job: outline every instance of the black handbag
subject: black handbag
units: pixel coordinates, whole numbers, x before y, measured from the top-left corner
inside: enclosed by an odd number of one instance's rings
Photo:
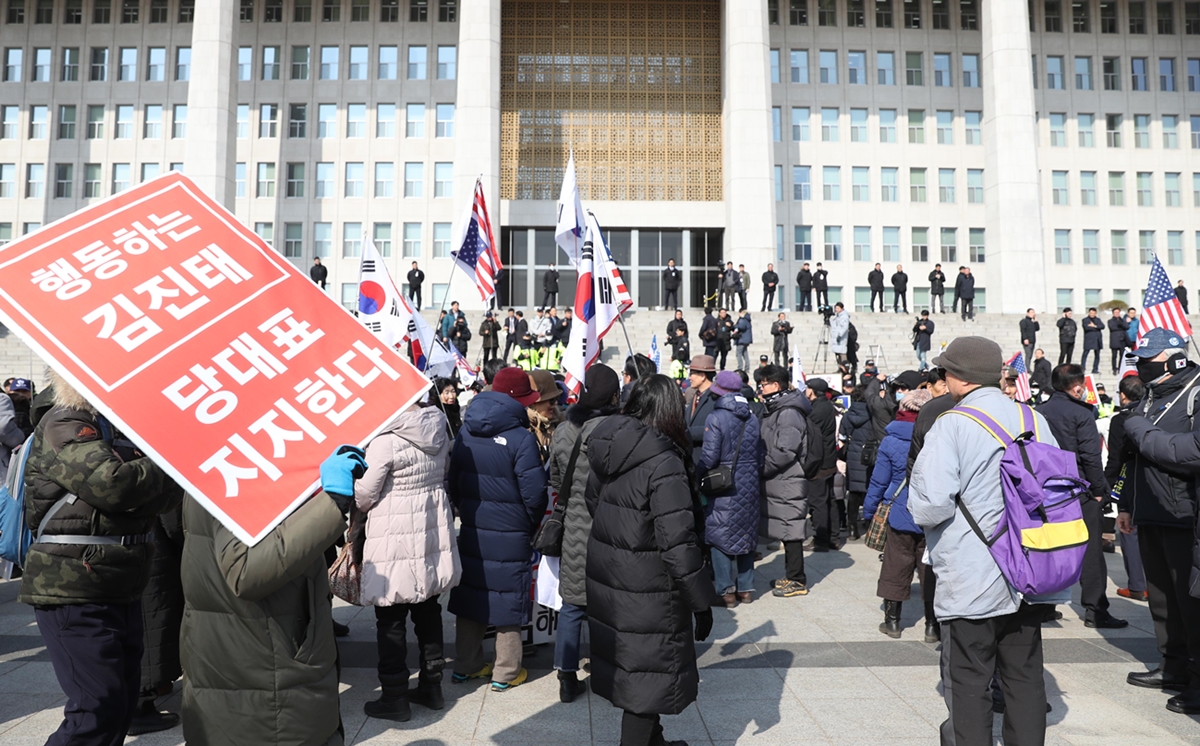
[[[726,492],[734,487],[734,475],[746,426],[743,422],[731,466],[726,466],[719,464],[701,476],[699,482],[700,491],[707,496],[715,496]]]
[[[573,477],[583,438],[582,431],[575,441],[563,478],[562,487],[565,492],[560,494],[550,515],[545,519],[532,539],[531,544],[534,550],[545,556],[554,557],[561,557],[565,530],[565,516],[573,485]]]
[[[880,441],[871,436],[863,445],[860,459],[863,466],[870,467],[876,463]]]

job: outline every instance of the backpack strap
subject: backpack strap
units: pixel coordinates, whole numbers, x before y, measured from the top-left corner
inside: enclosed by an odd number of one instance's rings
[[[989,415],[979,409],[972,407],[955,407],[949,410],[946,414],[956,413],[971,419],[980,425],[1000,443],[1003,448],[1007,448],[1015,440],[1009,432]]]

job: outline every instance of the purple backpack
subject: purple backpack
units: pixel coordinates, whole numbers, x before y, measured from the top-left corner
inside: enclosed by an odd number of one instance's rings
[[[1004,448],[1000,471],[1004,509],[993,535],[987,538],[959,497],[956,502],[974,532],[986,545],[1008,583],[1022,595],[1041,595],[1059,591],[1078,583],[1089,532],[1083,520],[1080,500],[1089,488],[1079,477],[1074,454],[1037,440],[1037,422],[1032,410],[1024,404],[1019,404],[1022,431],[1014,437],[983,411],[970,407],[957,407],[949,411],[972,419],[986,429]]]

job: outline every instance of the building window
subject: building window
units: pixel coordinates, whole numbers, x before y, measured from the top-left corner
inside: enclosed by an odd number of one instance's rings
[[[1054,231],[1055,249],[1055,264],[1071,264],[1070,247],[1070,231],[1058,229]]]
[[[1094,206],[1097,204],[1096,183],[1096,171],[1082,171],[1080,174],[1080,204],[1084,206]]]
[[[869,202],[869,167],[852,167],[852,201],[859,202]]]
[[[968,204],[983,204],[984,200],[983,169],[968,169],[967,174],[967,200]]]
[[[64,139],[66,140],[75,139],[76,134],[77,108],[75,105],[64,105],[59,107],[58,139]]]
[[[252,23],[254,20],[254,0],[240,0],[239,16],[239,20],[244,23]]]
[[[797,261],[812,261],[812,230],[811,226],[806,226],[798,225],[794,227],[794,259]]]
[[[903,0],[905,28],[910,29],[921,29],[921,0]]]
[[[824,257],[825,261],[841,261],[841,226],[826,226],[824,230]]]
[[[927,201],[926,196],[926,169],[922,167],[914,167],[910,169],[910,201],[914,203],[924,203]]]
[[[1072,14],[1072,24],[1073,32],[1078,33],[1090,33],[1090,4],[1091,0],[1071,0]]]
[[[235,131],[237,139],[244,139],[249,137],[250,121],[250,109],[249,104],[238,104],[236,110],[236,126]]]
[[[307,135],[307,104],[291,104],[289,107],[289,138],[305,138]]]
[[[924,130],[925,110],[911,109],[908,112],[908,142],[911,144],[921,144],[925,143]]]
[[[976,88],[980,87],[979,65],[979,55],[975,54],[964,54],[962,58],[963,72],[963,86],[969,88]]]
[[[174,80],[181,82],[185,82],[190,80],[191,55],[191,51],[190,47],[179,47],[177,49]]]
[[[933,30],[947,30],[951,29],[950,20],[949,0],[931,0],[932,4],[932,12],[931,16],[932,26]]]
[[[362,228],[362,224],[358,222],[347,222],[343,224],[343,245],[342,258],[356,258],[361,256],[361,246],[363,234]]]
[[[1103,74],[1104,90],[1109,91],[1113,91],[1120,90],[1120,57],[1103,57]]]
[[[143,138],[156,140],[162,138],[163,107],[160,105],[147,105],[144,111]]]
[[[1134,147],[1140,149],[1146,149],[1150,148],[1150,115],[1138,114],[1134,116]]]
[[[391,138],[395,136],[395,130],[396,108],[394,104],[378,104],[376,110],[377,121],[376,130],[376,138]]]
[[[1095,118],[1093,114],[1077,114],[1078,140],[1079,147],[1084,148],[1089,148],[1094,147],[1094,124]]]
[[[454,132],[455,110],[455,104],[436,104],[436,121],[435,138],[454,138]]]
[[[254,233],[260,238],[269,246],[273,246],[273,232],[274,224],[270,222],[256,222],[254,225]]]
[[[1142,0],[1131,0],[1128,5],[1129,19],[1129,34],[1146,34],[1146,22],[1147,18],[1146,3]]]
[[[64,12],[64,24],[69,25],[77,25],[82,24],[83,10],[83,0],[66,0]]]
[[[951,204],[955,203],[955,169],[949,168],[940,168],[938,172],[939,182],[939,202],[945,204]]]
[[[877,52],[877,74],[878,84],[882,86],[893,86],[896,84],[895,77],[895,54],[892,52]]]
[[[952,87],[951,59],[949,54],[935,53],[933,57],[934,59],[934,87]]]
[[[340,48],[336,46],[322,46],[320,50],[320,60],[319,79],[324,80],[337,80],[339,69],[339,58]]]
[[[898,168],[894,167],[881,167],[881,201],[894,203],[898,201]]]
[[[433,254],[434,258],[449,258],[452,249],[451,242],[451,223],[443,223],[433,223]],[[414,249],[419,252],[419,239]],[[419,238],[419,230],[416,235]]]
[[[1121,134],[1122,118],[1122,114],[1108,114],[1106,117],[1106,138],[1107,146],[1111,148],[1118,148],[1122,147],[1122,139]]]
[[[1177,266],[1183,264],[1183,231],[1167,231],[1167,248],[1168,264]]]
[[[131,186],[131,177],[132,179],[131,165],[127,163],[114,163],[112,166],[112,184],[111,193],[116,194],[127,189]]]
[[[1143,230],[1139,232],[1139,260],[1141,265],[1149,265],[1152,263],[1155,251],[1155,232],[1152,230]]]
[[[0,198],[8,199],[16,197],[16,168],[15,164],[0,164]]]
[[[794,166],[792,170],[793,175],[792,179],[793,183],[793,199],[796,201],[806,201],[811,200],[810,166]]]
[[[408,46],[407,80],[422,80],[426,79],[427,53],[427,48],[424,46]]]
[[[276,80],[280,80],[280,48],[275,46],[264,46],[262,49],[262,80],[267,81]]]
[[[442,80],[452,80],[456,79],[457,69],[457,48],[454,46],[439,46],[437,49],[437,79]]]
[[[882,231],[882,260],[886,262],[896,262],[900,261],[900,227],[884,227]]]
[[[306,176],[304,163],[286,163],[286,173],[285,196],[288,198],[303,198],[305,195],[305,188]]]
[[[291,71],[291,79],[296,80],[309,80],[310,46],[292,46]]]
[[[1045,0],[1044,5],[1045,32],[1062,32],[1062,0]]]
[[[121,0],[121,24],[137,24],[139,21],[139,13],[141,0]]]
[[[865,85],[868,83],[866,73],[866,51],[851,51],[847,53],[848,71],[848,83],[851,85]]]
[[[1052,171],[1052,204],[1057,205],[1065,205],[1069,204],[1068,181],[1067,171]]]
[[[1200,172],[1193,173],[1193,206],[1200,207]]]
[[[1147,58],[1139,57],[1131,58],[1131,90],[1136,91],[1148,91],[1147,68]]]
[[[806,107],[797,107],[791,109],[791,117],[792,139],[795,142],[806,142],[810,140],[810,109]]]
[[[195,0],[180,0],[179,7],[178,22],[182,24],[189,24],[194,22],[195,4]],[[298,5],[303,0],[297,0]]]
[[[52,59],[52,50],[48,48],[37,48],[33,50],[34,67],[31,82],[50,82]]]
[[[940,260],[943,262],[957,262],[957,228],[943,228],[940,231]]]
[[[398,76],[398,47],[394,46],[380,46],[378,50],[378,76],[380,80],[396,80]]]
[[[318,222],[313,224],[313,243],[314,257],[328,258],[332,256],[332,224],[325,222]],[[358,290],[357,283],[353,286],[356,294]]]
[[[789,54],[790,68],[790,82],[793,83],[805,84],[809,83],[808,56],[808,50],[790,50]]]
[[[380,22],[395,23],[399,21],[399,0],[382,0],[381,5],[381,13]]]
[[[275,163],[257,163],[256,193],[256,197],[263,198],[273,198],[275,195]]]
[[[322,0],[322,22],[340,22],[340,15],[342,0]]]
[[[789,24],[795,26],[806,26],[809,24],[808,13],[808,0],[789,0]]]
[[[823,201],[840,201],[840,166],[825,166],[823,169]]]
[[[111,22],[111,8],[112,0],[94,0],[93,5],[92,24],[107,24]]]
[[[260,107],[260,119],[259,138],[273,138],[277,137],[278,116],[278,105],[274,104],[262,104]]]
[[[954,116],[953,111],[947,110],[940,110],[936,112],[937,130],[937,140],[938,144],[949,145],[953,145],[953,126]]]
[[[237,61],[237,79],[240,81],[250,81],[252,78],[253,52],[253,47],[239,47]]]
[[[923,86],[923,64],[922,60],[923,54],[920,52],[906,52],[905,56],[906,60],[906,81],[907,85],[916,86]]]
[[[423,163],[415,162],[409,162],[404,164],[404,197],[409,198],[418,198],[423,196]]]
[[[448,162],[435,163],[435,187],[434,198],[452,198],[453,194],[453,164]]]
[[[1190,120],[1191,148],[1195,149],[1200,149],[1200,115],[1191,115]]]
[[[1110,171],[1108,175],[1109,185],[1109,206],[1122,206],[1125,204],[1124,197],[1124,172],[1112,172]]]
[[[870,243],[870,228],[865,226],[855,226],[853,229],[853,237],[854,243],[853,250],[854,260],[862,262],[870,262],[871,258]]]
[[[337,117],[336,105],[332,104],[319,104],[317,114],[318,118],[317,127],[317,139],[322,139],[333,138],[337,136],[336,116]]]
[[[264,15],[264,23],[281,23],[283,20],[283,0],[266,0]]]
[[[880,109],[879,113],[880,129],[880,143],[897,143],[896,127],[897,119],[897,111],[894,109]]]
[[[1099,264],[1099,231],[1095,230],[1082,230],[1082,245],[1083,263],[1086,265],[1095,265]],[[1088,303],[1089,306],[1094,306],[1094,303]]]
[[[985,229],[981,228],[971,228],[969,231],[969,261],[972,263],[984,263],[986,259],[985,244]]]
[[[911,229],[912,249],[912,261],[925,263],[929,261],[928,250],[928,228],[924,227],[915,227]]]
[[[345,164],[344,187],[343,196],[347,198],[357,198],[365,196],[365,168],[363,162],[349,162]]]
[[[1127,265],[1126,242],[1126,231],[1122,230],[1113,230],[1110,234],[1110,251],[1112,264],[1117,265]]]
[[[867,142],[867,132],[868,110],[864,108],[850,109],[850,136],[851,142]]]
[[[781,111],[780,107],[774,107],[771,109],[772,121],[772,138],[774,142],[782,142],[782,134],[781,130],[782,126],[781,119]]]
[[[87,199],[102,197],[102,170],[100,164],[84,164],[84,190],[83,197]]]
[[[73,164],[55,164],[55,198],[66,199],[72,198],[73,182]]]
[[[347,112],[347,122],[346,137],[350,139],[365,138],[367,126],[367,108],[365,104],[350,104],[346,106]]]
[[[246,165],[243,161],[235,164],[235,192],[236,198],[246,198]]]
[[[369,60],[369,48],[365,46],[350,46],[349,53],[348,80],[367,80],[368,76]]]
[[[331,199],[336,196],[335,175],[334,164],[329,162],[317,162],[315,168],[315,175],[314,196],[318,199]]]
[[[133,138],[134,118],[134,107],[130,105],[120,105],[116,107],[116,116],[114,138],[119,140]]]
[[[1157,33],[1165,35],[1174,35],[1174,22],[1173,18],[1174,2],[1170,1],[1164,2],[1160,0],[1156,5],[1156,11]]]
[[[1175,172],[1166,172],[1164,176],[1165,197],[1164,202],[1165,206],[1170,207],[1177,207],[1181,206],[1181,173]]]
[[[390,162],[376,162],[374,172],[374,197],[379,198],[391,198],[395,196],[394,191],[394,164]]]
[[[1060,90],[1064,88],[1064,73],[1063,68],[1064,64],[1062,56],[1048,56],[1046,60],[1047,84],[1047,89],[1054,90]]]
[[[403,224],[403,245],[402,250],[404,258],[415,258],[421,256],[421,223],[408,222]]]
[[[118,81],[135,82],[137,79],[137,58],[138,48],[127,47],[119,49],[119,58]]]
[[[104,127],[105,111],[103,105],[89,105],[87,109],[87,139],[104,139]]]
[[[819,53],[819,60],[820,64],[819,73],[819,82],[823,84],[837,85],[838,81],[837,50],[821,50]]]
[[[1145,207],[1153,206],[1152,187],[1152,172],[1138,172],[1136,175],[1136,189],[1137,205]]]
[[[889,29],[894,27],[894,9],[893,4],[895,0],[875,0],[875,22],[877,28],[887,28]]]
[[[1066,113],[1052,113],[1049,115],[1050,139],[1050,147],[1066,147]]]
[[[1200,91],[1200,58],[1189,58],[1187,62],[1188,88],[1188,92],[1196,92]],[[1198,2],[1197,7],[1200,11],[1200,2]]]
[[[1160,91],[1167,92],[1176,92],[1175,73],[1175,58],[1159,58]]]
[[[1200,2],[1190,1],[1184,3],[1185,15],[1185,34],[1190,35],[1200,35]]]
[[[48,138],[49,118],[49,107],[45,106],[33,106],[30,111],[29,140],[42,140]]]
[[[284,255],[287,258],[299,258],[303,257],[303,225],[300,223],[285,223],[285,232]]]
[[[408,104],[406,107],[406,131],[405,136],[408,138],[423,138],[425,135],[425,104]]]
[[[824,27],[837,27],[837,5],[836,0],[817,0],[818,6],[818,25]]]
[[[822,127],[822,141],[827,142],[838,142],[839,138],[838,131],[838,126],[839,110],[836,108],[823,108],[821,111]]]
[[[350,22],[369,22],[370,18],[370,0],[351,0],[351,9]]]
[[[1075,86],[1077,90],[1092,90],[1092,58],[1087,56],[1078,56],[1074,58],[1075,70]]]
[[[775,84],[780,83],[780,50],[776,49],[769,49],[769,65],[770,83]]]
[[[457,4],[458,0],[439,0],[439,22],[457,22]],[[775,22],[778,23],[778,17]]]
[[[63,49],[61,80],[65,82],[74,82],[79,80],[80,51],[78,47],[68,47]]]

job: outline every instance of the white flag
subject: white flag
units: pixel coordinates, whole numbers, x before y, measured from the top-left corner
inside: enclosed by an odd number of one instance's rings
[[[407,333],[407,323],[400,305],[407,306],[390,275],[373,241],[364,234],[363,251],[360,263],[360,278],[357,304],[358,318],[380,341],[396,350],[405,340]]]
[[[581,202],[576,176],[576,172],[572,151],[565,171],[557,207],[557,220],[555,232],[556,243],[567,255],[572,266],[579,270],[585,235],[585,217]]]
[[[568,391],[577,395],[582,389],[586,371],[599,356],[599,339],[597,333],[597,313],[596,282],[593,259],[594,235],[589,226],[580,259],[574,306],[574,319],[571,325],[569,341],[561,363]]]
[[[411,360],[416,368],[430,377],[449,377],[454,370],[456,363],[455,357],[436,336],[434,331],[420,314],[412,308],[407,298],[400,295],[396,305],[398,322],[404,331],[404,341],[409,343],[411,352]],[[368,240],[363,242],[374,250],[373,245]]]
[[[655,365],[656,372],[661,373],[663,372],[662,365],[662,358],[660,350],[657,343],[657,336],[656,334],[652,336],[649,358]]]
[[[792,380],[793,388],[799,391],[803,391],[807,388],[805,375],[804,375],[800,353],[798,345],[794,345],[793,353]]]

